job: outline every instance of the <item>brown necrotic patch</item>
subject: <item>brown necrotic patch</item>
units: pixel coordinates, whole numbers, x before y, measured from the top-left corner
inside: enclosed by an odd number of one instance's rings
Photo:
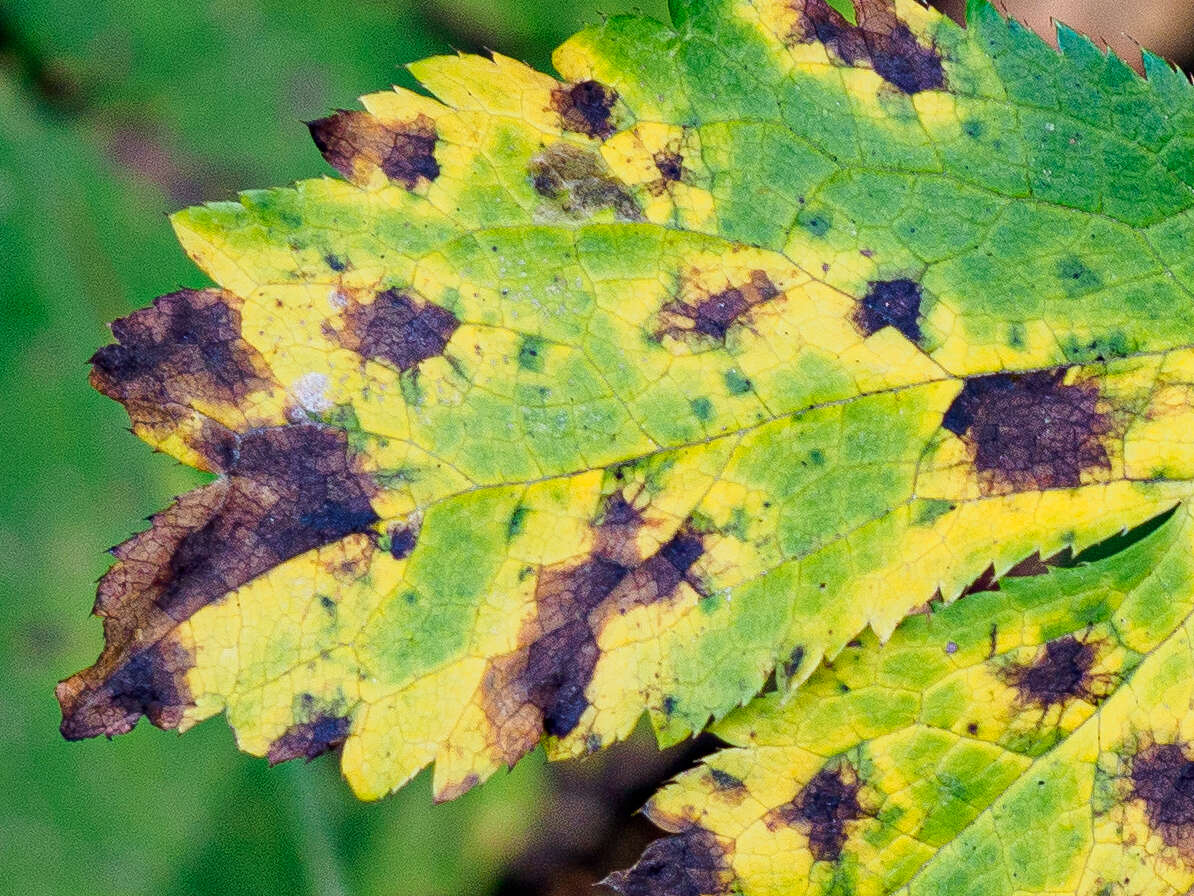
[[[664,185],[681,181],[684,175],[684,160],[680,153],[665,148],[655,153],[653,157],[654,164]]]
[[[529,173],[533,188],[538,195],[548,200],[567,216],[577,219],[587,218],[604,209],[612,209],[621,220],[640,220],[642,216],[641,208],[624,183],[612,175],[599,156],[583,147],[561,142],[547,147],[531,159]]]
[[[303,758],[309,761],[342,745],[348,735],[350,720],[346,717],[328,713],[322,713],[307,721],[293,725],[269,747],[267,757],[270,765],[299,758]]]
[[[618,93],[612,88],[594,80],[586,80],[573,85],[562,85],[553,91],[551,97],[551,107],[560,117],[561,127],[565,130],[584,134],[597,139],[604,139],[612,135],[615,129],[611,120],[611,113],[618,99]]]
[[[713,834],[707,830],[694,826],[676,835],[662,838],[651,843],[638,861],[630,870],[612,873],[602,883],[624,896],[720,896],[731,893],[730,883],[732,875],[725,851]]]
[[[742,803],[748,794],[748,790],[743,780],[737,776],[720,769],[709,767],[709,781],[714,792],[733,805],[738,805]]]
[[[1110,470],[1110,460],[1103,440],[1112,430],[1110,419],[1101,406],[1098,385],[1092,381],[1067,383],[1065,368],[1020,374],[996,374],[970,378],[945,414],[943,424],[946,429],[962,437],[970,447],[976,470],[988,492],[1020,491],[1081,486],[1085,473]]]
[[[1187,756],[1187,747],[1176,743],[1160,743],[1146,747],[1132,759],[1130,777],[1131,797],[1142,802],[1149,824],[1169,847],[1176,848],[1188,857],[1194,858],[1194,761]]]
[[[420,525],[416,522],[409,522],[392,527],[388,533],[389,539],[389,552],[394,559],[405,559],[413,553],[417,543],[420,532]]]
[[[922,297],[921,287],[917,282],[904,278],[885,281],[873,281],[868,286],[868,291],[855,311],[854,322],[864,336],[870,336],[882,329],[890,326],[914,343],[919,343],[922,337],[919,321]]]
[[[524,633],[525,648],[492,660],[483,684],[488,716],[497,734],[499,753],[511,763],[532,748],[544,732],[560,738],[573,732],[589,704],[586,692],[600,655],[597,637],[607,616],[629,612],[632,608],[673,598],[683,582],[698,592],[702,590],[693,568],[704,551],[701,536],[685,525],[649,557],[641,558],[636,540],[643,524],[641,514],[620,492],[607,497],[595,525],[595,542],[589,556],[580,562],[541,569],[535,591],[537,614]]]
[[[1092,673],[1097,657],[1096,645],[1080,640],[1071,634],[1048,642],[1031,662],[1011,665],[1002,671],[1001,676],[1005,683],[1017,690],[1019,699],[1025,704],[1036,705],[1044,711],[1078,698],[1092,703],[1104,696],[1102,685],[1106,677]]]
[[[60,684],[58,694],[63,710],[63,733],[72,738],[124,733],[146,712],[155,724],[177,725],[182,710],[152,713],[153,701],[136,695],[166,692],[164,668],[172,675],[175,693],[182,694],[180,657],[161,662],[162,645],[181,621],[290,558],[354,534],[370,534],[378,518],[370,502],[377,486],[354,465],[344,431],[310,424],[297,424],[228,435],[232,449],[220,480],[188,494],[153,519],[151,528],[112,550],[118,561],[99,583],[95,612],[105,618],[105,649],[96,665]]]
[[[109,736],[127,731],[144,715],[160,728],[174,728],[180,724],[191,699],[185,680],[186,673],[194,662],[189,652],[172,640],[165,639],[134,654],[96,687],[78,675],[59,684],[56,695],[63,709],[60,731],[65,738],[73,740],[104,734]],[[68,708],[81,707],[80,712],[68,712]]]
[[[661,338],[666,335],[682,341],[712,342],[724,344],[731,329],[748,321],[751,309],[780,297],[780,292],[765,271],[754,270],[747,282],[698,299],[689,298],[672,300],[661,309],[655,336]]]
[[[238,406],[254,393],[278,388],[263,357],[241,337],[241,299],[222,290],[182,290],[156,299],[152,306],[115,322],[111,329],[118,342],[100,349],[92,358],[92,383],[97,390],[125,405],[134,426],[152,431],[174,430],[183,418],[192,414],[194,404]],[[192,447],[207,459],[210,470],[219,467],[222,449],[204,440],[191,437]]]
[[[851,764],[843,760],[822,768],[797,794],[791,801],[773,810],[768,816],[768,824],[773,826],[778,822],[797,828],[806,835],[813,858],[817,861],[835,862],[840,858],[849,833],[848,828],[851,823],[867,816],[859,800],[861,785],[857,772]]]
[[[945,76],[941,57],[936,48],[922,45],[904,22],[898,20],[893,0],[854,0],[858,24],[853,26],[824,0],[794,0],[793,5],[799,17],[792,39],[798,42],[821,42],[840,62],[851,66],[868,65],[889,84],[907,94],[945,87]]]
[[[365,304],[351,302],[344,313],[345,329],[340,338],[344,346],[368,359],[385,361],[403,372],[409,371],[430,358],[441,355],[459,325],[458,319],[449,311],[434,304],[418,301],[408,294],[395,289],[388,289],[376,295],[372,302]]]
[[[380,169],[389,180],[411,190],[420,184],[433,181],[439,176],[440,170],[434,151],[439,138],[432,118],[421,114],[408,122],[391,125],[384,124],[369,113],[358,111],[339,111],[334,115],[308,123],[314,141],[327,162],[357,185],[368,184],[374,170]]]

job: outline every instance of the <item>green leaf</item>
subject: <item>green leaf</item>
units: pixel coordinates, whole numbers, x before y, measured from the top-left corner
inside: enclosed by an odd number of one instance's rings
[[[154,446],[221,477],[154,518],[152,529],[124,544],[98,593],[108,644],[96,665],[59,685],[67,737],[121,734],[143,716],[178,729],[225,710],[243,749],[277,762],[343,745],[344,774],[362,797],[383,796],[434,760],[436,795],[454,797],[546,739],[550,756],[579,756],[627,735],[645,709],[662,743],[681,739],[753,697],[773,671],[787,690],[869,628],[881,639],[934,594],[950,602],[989,567],[998,576],[1029,555],[1081,549],[1170,508],[1190,495],[1194,465],[1189,244],[1194,172],[1186,162],[1194,121],[1189,83],[1153,62],[1150,81],[1068,33],[1060,55],[987,7],[974,7],[967,30],[912,3],[859,2],[854,26],[821,1],[677,2],[673,24],[616,16],[556,51],[562,82],[501,56],[431,58],[410,68],[433,97],[397,89],[310,125],[316,144],[341,175],[183,211],[173,221],[183,246],[220,288],[172,293],[113,327],[118,342],[96,354],[92,382],[128,408],[135,431]]]
[[[884,645],[870,632],[816,672],[789,702],[774,693],[727,717],[713,730],[732,745],[662,790],[647,808],[649,816],[676,835],[652,844],[639,866],[608,881],[626,894],[955,894],[973,896],[1020,893],[1185,893],[1194,882],[1191,846],[1194,829],[1194,765],[1189,708],[1194,697],[1194,654],[1190,649],[1194,603],[1194,519],[1185,505],[1163,527],[1122,552],[1092,564],[1001,581],[952,605],[907,619]]]

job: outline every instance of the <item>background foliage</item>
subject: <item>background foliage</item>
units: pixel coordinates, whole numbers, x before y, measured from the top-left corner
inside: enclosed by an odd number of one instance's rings
[[[177,247],[163,214],[196,200],[228,198],[238,189],[328,174],[302,123],[392,82],[412,83],[395,65],[432,53],[488,46],[546,68],[552,46],[599,14],[637,9],[662,17],[665,0],[581,0],[566,7],[529,0],[382,0],[337,5],[321,0],[206,0],[152,4],[146,0],[6,0],[0,15],[0,392],[6,424],[0,435],[5,474],[0,481],[0,740],[0,879],[27,894],[358,893],[581,893],[609,869],[633,862],[651,828],[627,819],[659,779],[689,760],[700,745],[660,758],[641,740],[584,763],[547,768],[534,759],[450,805],[432,807],[426,776],[383,804],[359,805],[339,781],[332,761],[273,769],[234,751],[224,724],[204,725],[180,740],[145,727],[115,742],[64,743],[58,736],[53,681],[93,660],[100,646],[99,624],[85,615],[95,579],[108,564],[103,549],[130,535],[130,524],[196,483],[197,475],[151,453],[125,431],[124,411],[87,388],[85,359],[108,338],[104,324],[178,285],[202,286],[202,278]],[[1142,42],[1175,54],[1181,47],[1150,27],[1135,4],[1133,30]],[[1112,34],[1116,25],[1106,19],[1088,28]]]

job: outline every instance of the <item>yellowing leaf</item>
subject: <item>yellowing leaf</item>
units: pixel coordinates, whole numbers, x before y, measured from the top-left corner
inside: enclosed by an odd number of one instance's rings
[[[660,792],[647,809],[653,819],[676,834],[652,845],[637,868],[614,875],[609,883],[627,894],[941,894],[1185,894],[1194,884],[1194,735],[1189,708],[1193,702],[1194,520],[1184,505],[1162,528],[1111,559],[1025,578],[1005,578],[995,587],[906,620],[885,645],[869,632],[812,676],[787,704],[779,693],[757,700],[714,727],[731,745]]]
[[[244,750],[278,761],[343,745],[343,772],[360,796],[383,796],[434,760],[437,797],[457,795],[546,739],[551,756],[580,756],[627,734],[645,710],[663,743],[680,739],[752,698],[774,670],[787,689],[869,628],[881,639],[934,594],[949,602],[988,567],[999,576],[1027,556],[1080,549],[1167,510],[1194,492],[1194,303],[1190,303],[1194,111],[1188,82],[1152,58],[1148,82],[1069,33],[1061,56],[982,5],[966,30],[905,0],[858,2],[854,25],[821,1],[677,2],[674,25],[616,17],[558,50],[559,81],[501,56],[432,58],[411,67],[435,99],[398,89],[311,125],[316,144],[347,180],[321,179],[181,212],[173,221],[185,249],[220,287],[172,294],[114,326],[117,341],[94,357],[95,386],[126,404],[136,432],[157,448],[221,476],[156,517],[150,530],[122,545],[96,601],[108,644],[96,665],[59,685],[67,737],[124,733],[142,716],[180,730],[224,710]]]

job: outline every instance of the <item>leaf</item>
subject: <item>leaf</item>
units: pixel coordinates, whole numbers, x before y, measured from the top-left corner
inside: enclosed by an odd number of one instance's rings
[[[173,221],[184,247],[220,288],[171,294],[113,327],[118,342],[95,355],[93,382],[128,407],[135,431],[154,446],[221,477],[154,518],[152,529],[121,546],[96,600],[108,643],[97,664],[59,686],[67,737],[123,733],[141,717],[181,730],[224,710],[243,750],[279,761],[343,746],[343,773],[360,796],[381,797],[433,760],[438,798],[459,794],[546,739],[550,756],[583,755],[627,734],[645,708],[662,743],[679,740],[752,697],[772,672],[793,687],[868,627],[882,639],[935,593],[949,602],[989,567],[998,576],[1029,555],[1081,549],[1170,508],[1191,493],[1192,367],[1189,247],[1194,113],[1188,81],[1150,56],[1150,81],[1066,31],[1062,55],[981,5],[966,30],[911,3],[859,2],[857,27],[823,4],[691,2],[675,4],[673,29],[644,18],[613,18],[556,51],[562,83],[501,56],[429,58],[411,69],[435,99],[399,89],[310,125],[317,146],[346,179],[310,181],[181,212]]]
[[[1194,697],[1194,655],[1189,648],[1194,607],[1194,519],[1185,505],[1157,531],[1108,560],[1024,578],[1007,578],[950,606],[907,619],[884,646],[870,632],[816,672],[789,702],[774,693],[727,717],[714,730],[735,747],[721,751],[659,793],[646,810],[653,820],[677,834],[652,844],[638,866],[607,881],[623,894],[857,894],[1186,893],[1194,883],[1194,796],[1189,785],[1194,769],[1189,708]]]

